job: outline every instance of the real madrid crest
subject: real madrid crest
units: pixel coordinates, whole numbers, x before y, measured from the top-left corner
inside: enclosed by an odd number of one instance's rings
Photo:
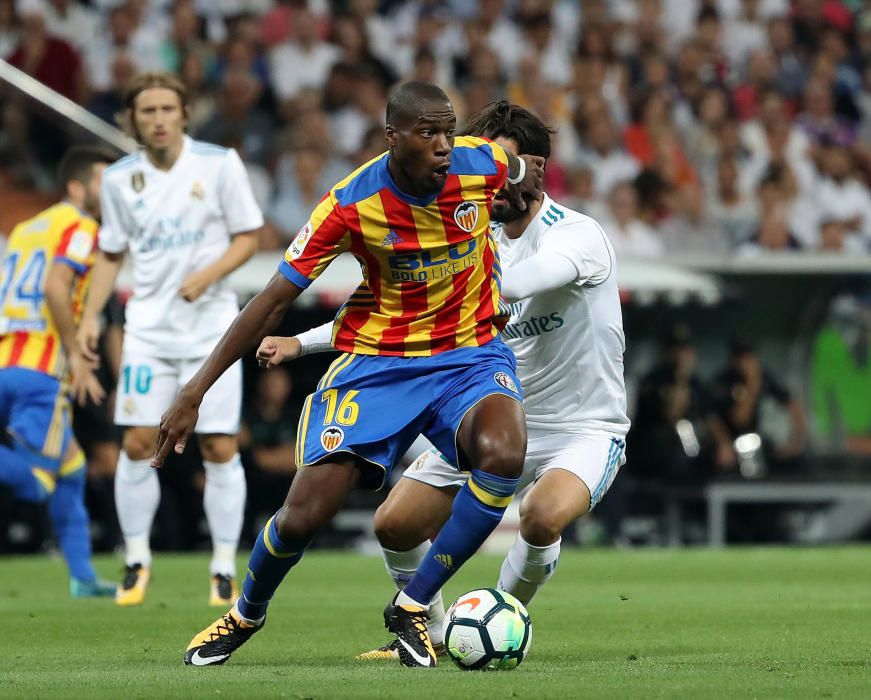
[[[457,206],[454,212],[454,219],[457,225],[463,230],[467,232],[472,232],[478,221],[478,206],[476,202],[472,201],[464,201]]]
[[[145,179],[143,171],[135,171],[131,177],[131,185],[134,191],[138,193],[144,189],[145,185]]]

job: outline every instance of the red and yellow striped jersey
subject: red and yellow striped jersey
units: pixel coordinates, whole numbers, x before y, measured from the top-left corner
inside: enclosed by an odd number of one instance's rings
[[[15,366],[39,371],[63,379],[66,367],[60,339],[44,299],[46,275],[50,265],[55,262],[72,266],[78,277],[72,295],[76,316],[80,313],[93,260],[98,226],[96,221],[69,203],[61,202],[16,226],[9,237],[0,272],[0,367]]]
[[[340,253],[350,251],[363,267],[364,282],[339,311],[333,333],[333,346],[342,351],[367,355],[428,356],[456,348],[485,345],[499,333],[492,324],[498,308],[500,271],[496,246],[489,232],[491,200],[507,178],[508,158],[502,147],[481,137],[456,137],[447,179],[440,193],[424,200],[399,191],[387,169],[389,155],[385,153],[361,167],[330,190],[316,207],[309,220],[288,247],[279,269],[294,284],[305,289]]]

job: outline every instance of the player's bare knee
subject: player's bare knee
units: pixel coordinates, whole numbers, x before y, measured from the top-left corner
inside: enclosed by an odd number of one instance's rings
[[[275,517],[276,530],[281,540],[287,543],[309,543],[326,523],[323,518],[319,517],[317,511],[313,509],[304,509],[288,508],[284,506],[278,512]]]
[[[223,464],[231,460],[238,451],[238,444],[235,436],[225,435],[203,435],[199,437],[199,445],[201,454],[204,461]]]
[[[417,533],[412,532],[391,509],[382,507],[377,510],[373,519],[374,532],[382,547],[396,551],[405,551],[416,546],[426,539],[426,535],[417,536]]]
[[[524,450],[511,440],[496,438],[488,434],[479,435],[476,443],[478,460],[474,467],[488,473],[505,478],[515,479],[520,477],[523,468]]]
[[[134,428],[130,428],[125,431],[123,438],[123,448],[128,457],[132,460],[142,460],[151,458],[155,451],[156,446],[151,431]]]
[[[545,547],[557,541],[561,535],[562,527],[558,514],[548,510],[534,505],[523,509],[521,516],[521,535],[526,542],[534,546]]]

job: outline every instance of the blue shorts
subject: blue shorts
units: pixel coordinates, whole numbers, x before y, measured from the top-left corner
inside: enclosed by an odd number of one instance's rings
[[[13,449],[21,450],[35,466],[57,473],[71,436],[69,403],[58,379],[38,371],[15,367],[0,368],[0,424],[12,441]]]
[[[349,453],[358,456],[375,468],[364,470],[363,487],[380,488],[386,476],[419,435],[423,434],[453,463],[460,464],[455,436],[466,413],[484,398],[493,394],[503,394],[522,403],[521,387],[515,373],[516,361],[512,351],[498,338],[482,346],[455,349],[429,357],[397,357],[344,354],[334,361],[321,380],[316,392],[307,397],[299,423],[296,459],[298,467],[316,464],[332,454]]]

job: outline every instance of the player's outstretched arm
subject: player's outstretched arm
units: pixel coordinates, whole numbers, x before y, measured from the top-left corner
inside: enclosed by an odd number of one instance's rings
[[[111,295],[124,258],[124,253],[110,253],[98,249],[91,273],[91,282],[77,333],[77,338],[79,349],[84,357],[91,362],[99,362],[99,357],[97,350],[100,332],[98,318]]]
[[[258,230],[235,234],[232,239],[229,247],[221,257],[206,268],[192,272],[186,276],[179,289],[179,295],[187,301],[192,302],[198,298],[213,284],[228,275],[250,259],[258,249]]]
[[[176,399],[164,414],[161,421],[156,452],[151,462],[151,467],[161,467],[171,449],[180,454],[196,424],[199,406],[206,392],[223,373],[229,367],[257,344],[279,324],[287,308],[303,290],[289,281],[281,273],[276,273],[268,285],[243,308],[199,370],[183,388]]]

